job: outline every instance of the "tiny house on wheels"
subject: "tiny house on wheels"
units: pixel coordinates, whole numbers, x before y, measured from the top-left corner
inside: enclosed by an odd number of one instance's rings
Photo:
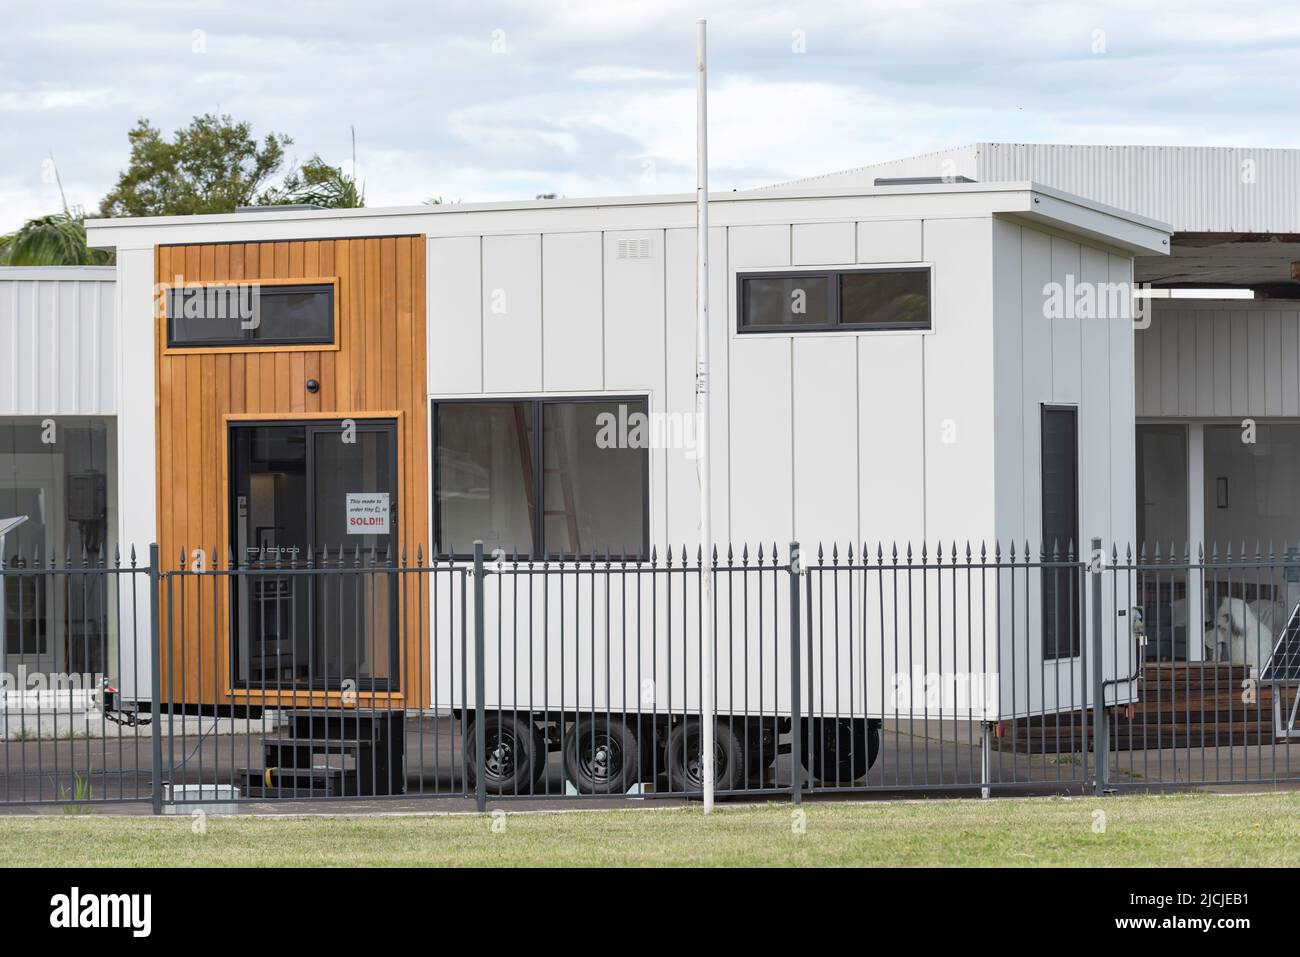
[[[487,715],[490,787],[519,790],[556,749],[580,790],[625,785],[607,765],[616,749],[698,774],[700,675],[695,382],[694,200],[672,196],[340,210],[272,208],[237,214],[88,222],[91,245],[116,251],[114,541],[158,544],[163,572],[160,686],[140,666],[115,676],[126,697],[206,713]],[[723,737],[725,775],[755,763],[747,748],[775,748],[793,707],[820,725],[819,776],[855,778],[873,758],[881,719],[934,713],[921,698],[897,694],[899,674],[921,686],[929,672],[993,675],[976,720],[993,721],[1087,707],[1096,689],[1077,669],[1083,577],[1057,581],[1036,565],[984,580],[949,569],[1030,543],[1075,559],[1092,539],[1126,544],[1135,532],[1133,257],[1167,254],[1170,231],[1158,222],[1032,182],[921,182],[886,185],[800,186],[710,198],[713,516],[719,552],[717,696],[720,723],[754,719],[738,737]],[[787,543],[799,541],[804,559],[877,567],[845,578],[843,596],[796,613],[808,640],[791,649]],[[1127,596],[1109,588],[1098,600],[1109,636],[1102,668],[1109,701],[1131,700]],[[1115,292],[1094,317],[1044,315],[1045,290],[1084,282]],[[929,584],[901,572],[908,543],[944,566]],[[144,592],[122,612],[124,635],[150,605]],[[481,540],[487,580],[463,575]]]

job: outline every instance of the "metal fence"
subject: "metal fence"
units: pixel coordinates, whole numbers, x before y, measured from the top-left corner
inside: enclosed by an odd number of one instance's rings
[[[149,562],[10,560],[3,569],[6,615],[3,804],[57,804],[75,812],[102,801],[151,801],[156,810],[242,802],[442,798],[455,807],[499,800],[687,796],[703,791],[704,624],[714,624],[715,786],[719,797],[803,796],[822,793],[1050,793],[1300,781],[1300,756],[1291,757],[1299,642],[1289,622],[1300,597],[1295,553],[1175,556],[1091,548],[1087,554],[949,542],[930,547],[738,547],[710,556],[710,594],[700,554],[684,548],[590,559],[477,554],[469,563],[341,550],[264,554],[238,565],[211,552],[190,552],[164,572],[154,547]],[[52,687],[73,664],[88,667],[81,685]]]
[[[127,556],[48,556],[35,551],[4,556],[0,566],[3,601],[0,640],[0,804],[61,804],[74,811],[92,804],[151,800],[158,775],[148,709],[142,714],[123,689],[150,688],[151,596],[156,594],[157,568],[141,565],[134,550]]]

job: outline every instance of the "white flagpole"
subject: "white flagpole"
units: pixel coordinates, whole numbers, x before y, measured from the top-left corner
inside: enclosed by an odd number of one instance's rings
[[[697,185],[696,194],[697,216],[697,355],[696,388],[698,451],[697,463],[700,491],[701,598],[704,611],[701,634],[702,648],[702,701],[701,705],[704,813],[709,814],[713,811],[715,783],[714,752],[715,709],[714,690],[714,645],[710,451],[708,437],[710,405],[709,386],[709,316],[707,134],[706,20],[697,19]]]

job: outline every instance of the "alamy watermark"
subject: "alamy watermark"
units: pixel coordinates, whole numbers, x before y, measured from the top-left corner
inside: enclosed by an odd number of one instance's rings
[[[702,416],[696,412],[686,413],[665,412],[649,413],[629,410],[628,406],[620,404],[617,413],[606,411],[598,414],[596,420],[597,429],[596,446],[602,449],[679,449],[684,451],[688,459],[699,459]]]
[[[1064,282],[1052,281],[1043,286],[1043,317],[1050,319],[1131,319],[1135,329],[1145,329],[1151,325],[1151,299],[1149,295],[1150,285],[1143,283],[1078,280],[1073,274],[1066,274]]]
[[[256,330],[260,325],[261,318],[260,311],[261,285],[256,283],[209,284],[187,284],[182,276],[176,275],[172,284],[158,283],[155,288],[155,307],[164,311],[168,319],[239,321],[241,330]]]
[[[898,672],[893,675],[889,703],[898,710],[925,711],[938,716],[992,719],[998,716],[998,676],[997,672],[929,672],[915,678],[909,673]]]
[[[16,673],[0,672],[0,694],[18,694],[22,695],[53,691],[98,691],[104,684],[106,676],[99,673],[61,673],[37,671],[29,671],[26,666],[19,665]]]

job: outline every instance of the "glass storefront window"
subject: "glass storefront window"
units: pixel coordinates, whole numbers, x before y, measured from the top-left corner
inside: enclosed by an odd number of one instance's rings
[[[1137,511],[1137,551],[1153,558],[1158,547],[1162,556],[1168,556],[1172,550],[1180,556],[1188,543],[1188,517],[1187,432],[1185,425],[1138,425],[1136,429]]]
[[[1300,541],[1300,424],[1256,424],[1249,430],[1237,424],[1205,426],[1205,521],[1207,550],[1217,544],[1221,556],[1229,544],[1238,555],[1244,542],[1252,556],[1257,544],[1266,555],[1271,545],[1280,555]]]
[[[4,560],[8,568],[21,569],[48,568],[52,560],[61,570],[69,556],[74,570],[84,561],[112,563],[116,541],[115,425],[112,419],[58,416],[0,418],[0,517],[27,516],[27,521],[6,536]],[[32,672],[116,676],[118,656],[111,591],[115,586],[103,576],[74,574],[8,575],[4,586],[5,668],[12,674],[21,666]]]

